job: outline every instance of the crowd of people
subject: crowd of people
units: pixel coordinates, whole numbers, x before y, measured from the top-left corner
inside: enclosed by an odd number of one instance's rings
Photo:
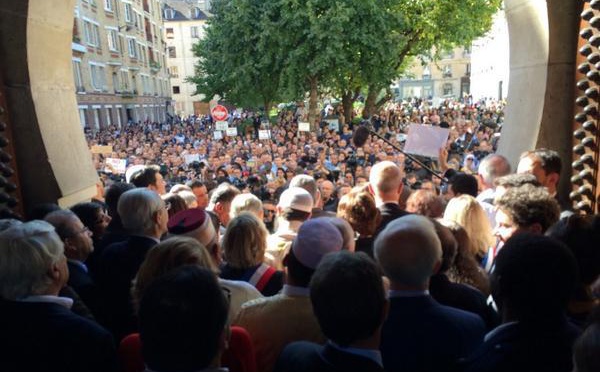
[[[238,137],[214,141],[212,120],[192,118],[161,125],[147,123],[96,133],[89,144],[113,146],[109,157],[127,159],[130,169],[123,175],[106,166],[102,155],[94,155],[105,184],[96,200],[62,209],[52,204],[36,206],[28,221],[0,220],[0,371],[219,371],[229,367],[233,371],[525,371],[588,372],[600,370],[600,216],[578,215],[556,196],[562,161],[554,150],[539,149],[523,153],[515,171],[504,157],[494,152],[503,116],[494,109],[450,103],[433,110],[416,100],[386,108],[369,122],[375,131],[401,146],[401,133],[410,122],[450,128],[450,138],[433,167],[437,176],[373,135],[358,149],[352,141],[353,125],[341,122],[339,133],[326,125],[306,133],[297,131],[303,112],[283,111],[272,126],[270,140],[258,140],[258,131],[268,127],[254,113],[232,113],[231,126],[249,119],[249,131]],[[233,362],[230,349],[239,348],[239,334],[247,336],[247,344]]]

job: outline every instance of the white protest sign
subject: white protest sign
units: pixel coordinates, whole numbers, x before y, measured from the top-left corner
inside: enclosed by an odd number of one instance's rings
[[[215,129],[219,131],[224,131],[228,129],[228,122],[226,121],[218,121],[217,120]]]
[[[268,130],[259,130],[259,139],[262,140],[266,140],[270,139],[270,131]]]
[[[221,140],[223,138],[223,134],[222,131],[215,131],[214,134],[214,139],[217,140]]]
[[[233,128],[227,128],[226,132],[227,136],[237,136],[237,128],[235,127],[231,127]]]
[[[328,128],[331,130],[339,131],[339,120],[337,119],[327,119],[324,121],[328,123]]]
[[[309,132],[310,130],[310,123],[308,122],[300,122],[298,123],[299,131]]]
[[[404,151],[408,153],[435,158],[439,157],[439,152],[440,148],[445,147],[449,134],[449,129],[419,124],[410,124]]]
[[[111,171],[114,172],[123,174],[126,170],[126,160],[124,159],[112,158],[106,158],[105,160],[106,168]]]
[[[188,165],[195,161],[198,161],[199,163],[200,159],[199,154],[188,154],[184,156],[185,162]]]
[[[402,142],[406,140],[407,136],[407,135],[403,133],[400,133],[396,135],[396,139],[398,142]]]

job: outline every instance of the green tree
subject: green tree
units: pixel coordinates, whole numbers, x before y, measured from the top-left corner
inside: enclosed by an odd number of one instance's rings
[[[389,36],[394,39],[394,48],[389,50],[389,58],[383,59],[379,69],[379,78],[369,80],[366,87],[367,91],[363,116],[370,117],[377,106],[384,101],[376,101],[383,89],[389,89],[390,82],[399,75],[408,58],[420,55],[430,55],[433,48],[439,52],[450,49],[456,46],[468,46],[476,38],[484,35],[491,27],[493,16],[500,8],[503,0],[385,0],[385,5],[390,14],[392,22],[392,31]],[[391,98],[391,94],[386,94],[383,99]]]
[[[268,113],[271,105],[282,97],[280,93],[280,81],[282,60],[272,41],[271,33],[274,28],[274,20],[278,19],[277,9],[270,0],[214,0],[211,5],[214,16],[208,21],[205,37],[193,47],[194,56],[199,57],[195,70],[195,75],[187,79],[197,86],[196,94],[204,94],[206,102],[217,95],[226,101],[239,106],[252,107],[263,106]]]

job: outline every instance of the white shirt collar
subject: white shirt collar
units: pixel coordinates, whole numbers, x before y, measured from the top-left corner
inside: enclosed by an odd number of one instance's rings
[[[65,297],[61,297],[52,295],[32,295],[19,300],[17,300],[23,302],[46,303],[52,303],[57,304],[63,306],[68,309],[72,309],[71,308],[73,304],[73,300],[69,298]]]

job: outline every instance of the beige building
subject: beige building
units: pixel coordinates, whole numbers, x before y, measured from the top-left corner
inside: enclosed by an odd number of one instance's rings
[[[442,54],[439,60],[430,62],[423,64],[420,59],[415,59],[414,63],[410,66],[405,75],[408,77],[398,80],[395,86],[396,94],[399,99],[405,99],[414,97],[421,98],[431,98],[435,100],[439,100],[447,98],[453,98],[458,99],[470,93],[470,77],[471,71],[470,50],[463,48],[455,48],[454,50]]]
[[[96,130],[111,125],[122,126],[129,122],[147,121],[164,121],[171,106],[171,93],[166,65],[166,44],[163,38],[161,0],[76,0],[75,15],[73,28],[72,57],[73,69],[80,120],[84,127]]]
[[[186,82],[186,78],[194,75],[195,71],[194,66],[197,60],[192,51],[193,46],[204,36],[206,22],[209,16],[209,1],[173,0],[165,0],[163,9],[164,23],[164,35],[167,45],[167,65],[170,76],[170,83],[172,87],[172,95],[174,103],[174,111],[177,115],[186,116],[194,114],[206,114],[209,107],[208,103],[201,102],[203,95],[194,95],[196,88],[194,84]]]

